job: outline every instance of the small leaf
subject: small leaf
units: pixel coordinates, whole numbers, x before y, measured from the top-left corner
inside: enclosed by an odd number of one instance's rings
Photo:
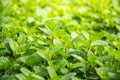
[[[37,74],[41,76],[44,76],[48,75],[47,70],[46,68],[38,66],[33,66],[33,70],[35,71],[35,74]]]
[[[116,25],[117,30],[120,31],[120,25]]]
[[[53,54],[54,53],[58,51],[62,48],[62,44],[61,44],[60,40],[56,39],[53,39],[54,48],[52,50]]]
[[[32,17],[29,17],[27,20],[28,23],[31,23],[35,21],[36,20]]]
[[[107,74],[109,72],[109,68],[105,67],[100,67],[102,68],[95,68],[97,73],[101,78],[101,79],[105,80],[109,80],[110,79]]]
[[[34,40],[32,36],[28,36],[28,40],[32,42],[33,40],[34,42]]]
[[[69,80],[77,74],[74,72],[73,73],[69,73],[63,76],[60,80]]]
[[[51,79],[55,78],[57,75],[56,71],[51,67],[49,65],[47,68],[49,75]]]
[[[73,77],[72,80],[82,80],[82,79],[75,77]]]
[[[102,67],[103,65],[103,63],[102,63],[98,60],[95,61],[95,62]]]
[[[66,74],[70,71],[66,68],[60,68],[60,72],[63,74]]]
[[[78,35],[76,32],[72,32],[71,35],[72,40],[74,40]]]
[[[75,54],[82,57],[82,58],[86,58],[84,57],[86,56],[84,52],[79,50],[72,50],[74,51],[69,51],[69,54]]]
[[[83,36],[88,40],[90,39],[89,36],[89,34],[87,32],[83,31],[82,32]]]
[[[38,50],[37,49],[37,54],[43,58],[43,59],[47,60],[47,59],[43,53],[42,53]]]
[[[9,68],[10,64],[10,60],[6,57],[0,57],[0,69],[5,69]]]
[[[74,63],[72,68],[75,69],[76,68],[83,67],[85,65],[83,63],[77,62],[75,63]]]
[[[14,41],[11,39],[7,39],[9,40],[5,41],[5,45],[9,51],[13,53],[15,57],[17,54],[18,56],[18,44]]]
[[[58,46],[56,45],[61,45],[61,44],[60,40],[57,39],[53,39],[53,40],[54,45]]]
[[[49,29],[43,28],[39,28],[41,31],[48,35],[50,35],[52,33]]]
[[[32,73],[26,68],[21,68],[20,71],[26,76],[28,76]]]
[[[82,57],[74,54],[71,54],[71,55],[80,61],[85,62],[86,62]]]
[[[104,46],[108,45],[108,42],[106,41],[101,40],[97,40],[93,42],[92,42],[91,46]]]
[[[38,75],[34,74],[32,74],[32,78],[33,77],[39,80],[46,80],[44,78]]]
[[[95,53],[89,52],[88,57],[88,61],[91,62],[95,62],[96,60],[96,56],[93,54]]]
[[[111,72],[108,72],[108,75],[111,79],[116,80],[117,80],[115,73]]]
[[[28,57],[25,61],[25,63],[29,65],[30,66],[36,65],[40,63],[43,59],[39,54],[35,53],[29,56]]]
[[[26,80],[26,79],[25,75],[21,73],[22,74],[15,74],[16,77],[20,80]]]

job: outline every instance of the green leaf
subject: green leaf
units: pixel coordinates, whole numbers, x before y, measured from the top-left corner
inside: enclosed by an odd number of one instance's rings
[[[14,41],[12,40],[14,39],[8,39],[4,42],[5,44],[5,45],[9,51],[13,53],[14,56],[18,55],[18,44]]]
[[[52,51],[54,53],[58,51],[62,48],[62,44],[61,44],[60,40],[54,39],[53,40],[54,47]]]
[[[18,55],[18,45],[15,41],[11,40],[10,40],[9,44],[12,51],[13,51],[14,55]]]
[[[82,51],[78,50],[72,50],[74,51],[69,51],[69,54],[73,54],[83,57],[81,58],[85,58],[86,54]]]
[[[88,52],[88,61],[93,62],[95,62],[97,57],[93,54],[95,53],[90,52],[89,54]]]
[[[76,32],[72,32],[71,35],[72,40],[75,40],[73,39],[77,38],[78,34]]]
[[[57,75],[56,71],[51,67],[49,65],[47,68],[49,75],[51,79],[55,79],[55,78]]]
[[[26,68],[21,68],[20,70],[25,76],[29,76],[31,73],[31,71]]]
[[[107,74],[109,72],[109,68],[105,67],[100,67],[102,68],[95,68],[97,73],[101,78],[101,79],[105,80],[109,80],[110,79]]]
[[[28,57],[25,61],[25,63],[29,65],[30,66],[31,66],[35,65],[40,64],[43,59],[39,54],[35,53],[29,56]]]
[[[69,73],[63,76],[60,80],[69,80],[77,74],[74,72],[73,73]]]
[[[34,73],[41,76],[45,76],[48,75],[48,72],[46,68],[38,66],[33,66],[33,70],[36,72]]]
[[[46,60],[48,59],[46,57],[43,53],[42,54],[38,48],[37,53],[41,58],[42,58]]]
[[[75,54],[70,54],[77,59],[82,62],[86,62],[82,57]]]
[[[15,75],[10,74],[12,75],[7,74],[9,75],[5,74],[2,78],[0,78],[2,80],[17,80],[17,77],[16,79]]]
[[[11,64],[9,59],[7,58],[9,57],[0,57],[0,70],[1,70],[9,68],[10,64]]]
[[[70,71],[66,68],[60,68],[60,72],[63,74],[66,74]]]
[[[82,79],[75,77],[73,77],[72,80],[82,80]]]
[[[44,78],[38,75],[34,74],[32,74],[32,78],[33,76],[35,79],[42,80],[46,80]]]
[[[16,77],[20,80],[27,80],[27,79],[24,74],[20,73],[21,74],[15,74]]]
[[[43,28],[39,28],[41,31],[48,35],[50,35],[52,33],[49,29]]]
[[[83,63],[77,62],[75,63],[74,63],[72,68],[75,69],[76,68],[83,67],[85,65]]]
[[[120,25],[117,25],[116,27],[120,32]]]
[[[34,17],[29,17],[27,20],[28,23],[31,23],[35,21]]]
[[[107,46],[108,44],[108,42],[106,41],[101,40],[97,40],[93,42],[92,41],[91,46]]]
[[[90,39],[89,34],[87,32],[83,31],[82,32],[83,36],[88,40]]]
[[[120,56],[119,58],[120,54],[120,51],[117,50],[113,48],[108,48],[110,49],[107,49],[109,53],[109,55],[119,61],[120,61]]]

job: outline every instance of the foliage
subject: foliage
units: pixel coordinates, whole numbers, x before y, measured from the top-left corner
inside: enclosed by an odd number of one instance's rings
[[[119,73],[120,75],[120,14],[120,0],[0,0],[0,80],[101,80],[99,79],[106,80],[119,80],[120,78]]]

